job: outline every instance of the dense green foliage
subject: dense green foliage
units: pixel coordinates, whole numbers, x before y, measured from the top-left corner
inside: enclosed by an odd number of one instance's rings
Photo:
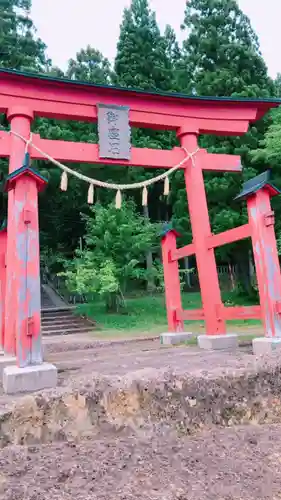
[[[230,96],[234,94],[256,97],[258,94],[265,97],[273,85],[268,77],[265,63],[261,56],[258,39],[252,28],[249,20],[239,7],[236,0],[191,0],[187,3],[183,27],[188,30],[188,35],[183,45],[182,57],[188,71],[189,79],[184,76],[182,84],[183,89],[188,82],[187,90],[203,95]]]
[[[169,25],[162,34],[158,26],[155,13],[151,11],[148,0],[132,0],[130,7],[125,9],[113,69],[104,55],[91,46],[82,49],[70,60],[66,71],[53,67],[47,57],[45,44],[38,39],[30,15],[31,0],[0,0],[0,67],[45,72],[52,75],[101,84],[118,84],[126,87],[183,92],[202,95],[264,97],[281,94],[280,75],[274,82],[269,78],[266,65],[260,53],[259,42],[249,20],[241,10],[236,0],[188,0],[181,25],[187,34],[182,47],[178,44],[175,33]],[[87,204],[87,186],[75,179],[71,179],[67,193],[59,192],[60,172],[42,160],[36,165],[49,179],[48,189],[41,197],[40,210],[41,245],[47,255],[49,251],[60,262],[76,256],[67,270],[69,282],[81,292],[94,291],[107,298],[108,306],[113,294],[117,300],[126,289],[123,278],[144,284],[148,281],[151,287],[157,286],[154,261],[159,256],[159,245],[155,239],[155,224],[171,218],[183,235],[181,244],[192,241],[183,176],[179,171],[173,178],[168,200],[163,196],[163,184],[150,187],[148,209],[142,209],[140,192],[131,192],[128,204],[119,212],[110,204],[115,194],[103,189],[95,189],[95,200],[98,204],[92,212]],[[232,200],[240,189],[242,180],[262,171],[269,163],[273,168],[277,183],[281,185],[277,168],[281,159],[281,111],[277,110],[253,126],[245,137],[230,137],[200,136],[200,144],[210,151],[241,155],[244,168],[243,176],[226,174],[205,174],[205,180],[212,228],[215,233],[243,223],[246,219],[245,208]],[[61,139],[72,141],[97,142],[97,126],[89,123],[37,119],[32,128],[44,138]],[[91,165],[75,165],[77,169],[92,177],[118,182],[134,182],[155,175],[155,171],[125,167],[103,168]],[[245,287],[249,287],[248,270],[249,243],[243,242],[217,250],[218,263],[237,263]],[[132,141],[135,146],[169,149],[178,143],[173,132],[133,129]],[[281,235],[280,202],[276,201],[277,231]],[[98,231],[107,233],[107,246],[99,244]],[[74,252],[83,241],[84,247],[83,253]],[[1,170],[5,171],[6,163],[1,161]],[[137,237],[141,240],[137,249]],[[8,125],[3,117],[2,124]]]
[[[169,52],[174,48],[169,46],[168,41],[172,38],[169,33],[167,39],[161,36],[159,28],[157,24],[155,14],[149,9],[148,0],[133,0],[130,8],[125,9],[121,28],[119,41],[117,45],[117,53],[115,61],[115,68],[116,78],[119,84],[123,86],[139,88],[172,90],[172,68],[169,57]]]
[[[36,39],[34,26],[29,14],[31,7],[31,0],[1,0],[0,5],[0,67],[24,70],[37,71],[46,71],[50,63],[45,54],[46,45],[40,39]]]
[[[97,203],[91,211],[91,215],[85,216],[86,224],[85,248],[76,252],[76,259],[66,262],[66,276],[70,289],[83,293],[98,293],[105,301],[108,311],[117,310],[124,306],[124,296],[132,279],[135,285],[139,281],[149,280],[148,272],[158,273],[156,269],[147,270],[144,264],[147,251],[152,248],[156,241],[156,226],[150,223],[148,219],[139,215],[136,211],[133,202],[123,203],[121,210],[116,210],[115,205],[104,207]]]

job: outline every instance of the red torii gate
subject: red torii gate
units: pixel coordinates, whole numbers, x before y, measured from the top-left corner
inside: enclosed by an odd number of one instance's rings
[[[12,133],[0,132],[0,157],[9,157],[9,175],[7,183],[8,197],[8,215],[5,259],[1,261],[2,304],[1,325],[4,353],[17,357],[18,370],[23,370],[33,365],[41,366],[42,360],[40,313],[40,285],[38,216],[37,193],[46,183],[38,173],[29,168],[22,167],[26,148],[25,143],[15,133],[29,140],[32,121],[37,116],[59,119],[97,121],[98,104],[128,106],[130,126],[162,130],[176,130],[181,146],[191,153],[198,149],[198,134],[242,135],[248,130],[249,124],[261,118],[270,108],[279,106],[281,101],[274,99],[252,99],[189,97],[181,94],[157,93],[77,82],[0,69],[0,112],[5,113],[9,121]],[[181,249],[176,249],[175,242],[166,244],[168,253],[164,258],[168,317],[170,330],[175,330],[184,318],[198,319],[198,314],[181,312],[179,291],[176,280],[178,259],[193,252],[196,256],[204,311],[199,314],[206,322],[207,335],[225,335],[225,319],[236,318],[238,313],[229,309],[226,315],[221,299],[214,252],[215,247],[225,242],[230,242],[249,235],[248,229],[231,230],[227,235],[212,235],[209,219],[203,176],[203,170],[230,172],[241,172],[240,156],[211,154],[201,148],[196,155],[196,168],[189,159],[184,166],[187,194],[194,243]],[[31,142],[55,159],[65,162],[69,161],[83,163],[112,164],[152,168],[170,168],[185,158],[182,148],[175,148],[171,151],[132,148],[130,161],[99,158],[99,145],[40,139],[39,135],[34,134]],[[34,148],[30,147],[30,156],[34,159],[42,158]],[[171,288],[176,287],[173,292],[177,297],[176,304],[171,303]],[[1,242],[0,253],[4,249]],[[3,297],[3,285],[6,291]],[[6,381],[6,389],[10,390]]]

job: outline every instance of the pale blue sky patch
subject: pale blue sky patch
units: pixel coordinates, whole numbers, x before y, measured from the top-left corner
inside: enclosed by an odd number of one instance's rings
[[[48,54],[55,65],[65,69],[69,59],[74,57],[79,50],[89,45],[101,51],[103,55],[113,61],[115,56],[123,10],[126,6],[130,6],[130,0],[33,0],[32,17],[37,28],[38,34],[48,46]],[[253,27],[259,36],[262,52],[268,66],[270,74],[274,78],[279,71],[281,74],[281,31],[280,27],[281,9],[281,0],[239,0],[239,4],[243,11],[249,16]],[[151,8],[156,11],[159,27],[164,30],[166,24],[170,24],[175,30],[180,41],[184,36],[179,27],[183,21],[186,0],[150,0]]]

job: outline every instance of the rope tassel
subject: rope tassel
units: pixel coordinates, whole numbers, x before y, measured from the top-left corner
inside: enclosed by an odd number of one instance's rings
[[[148,191],[146,185],[143,189],[142,194],[142,206],[147,206],[148,202]]]
[[[88,190],[88,204],[93,204],[94,202],[94,185],[91,183]]]
[[[66,172],[64,170],[61,177],[61,181],[60,188],[62,191],[67,191],[68,183],[68,177]]]
[[[164,196],[168,196],[170,191],[170,184],[168,175],[165,179],[164,186]]]
[[[116,209],[121,209],[122,201],[122,195],[121,190],[118,190],[116,194],[116,196],[115,205]]]

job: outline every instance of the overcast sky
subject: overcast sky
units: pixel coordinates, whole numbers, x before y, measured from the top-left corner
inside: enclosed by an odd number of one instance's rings
[[[88,44],[102,52],[104,56],[112,60],[114,59],[123,9],[130,4],[130,0],[33,0],[32,15],[38,34],[48,46],[48,55],[52,59],[53,64],[66,69],[67,61]],[[272,77],[281,71],[281,30],[280,26],[281,10],[281,0],[239,0],[239,5],[250,18],[253,26],[259,37],[262,51]],[[171,24],[176,31],[180,41],[183,37],[180,28],[183,19],[186,0],[150,0],[151,8],[156,11],[158,23],[163,30],[166,24]]]

